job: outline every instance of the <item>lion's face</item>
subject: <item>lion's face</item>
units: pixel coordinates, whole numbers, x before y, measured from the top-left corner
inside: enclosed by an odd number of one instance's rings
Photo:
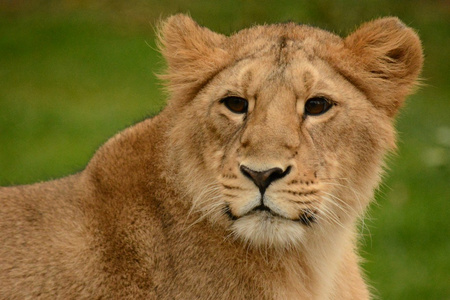
[[[295,243],[301,239],[305,230],[310,230],[320,222],[340,222],[342,213],[351,214],[353,210],[360,211],[366,204],[366,199],[359,199],[359,184],[368,184],[371,191],[377,176],[372,176],[367,180],[367,173],[376,174],[381,152],[387,146],[376,140],[380,135],[392,140],[389,126],[383,128],[376,123],[371,125],[370,120],[383,118],[365,97],[322,61],[309,62],[303,50],[296,50],[293,44],[287,51],[292,57],[283,66],[278,63],[275,50],[258,57],[245,59],[218,74],[196,98],[188,109],[198,122],[194,129],[205,141],[201,147],[205,164],[220,189],[220,196],[215,200],[224,217],[230,218],[232,233],[256,244],[278,244]]]
[[[176,168],[179,184],[193,200],[193,210],[198,210],[205,217],[228,228],[231,236],[236,237],[253,246],[285,248],[298,245],[312,233],[327,226],[344,226],[361,214],[372,196],[373,189],[378,183],[383,155],[395,144],[391,118],[368,98],[365,93],[326,60],[314,54],[317,41],[309,45],[306,39],[280,38],[258,35],[251,45],[240,40],[248,41],[251,32],[245,32],[244,37],[235,38],[233,47],[223,47],[228,54],[228,61],[206,79],[190,101],[179,110],[177,123],[171,133],[173,152],[169,159]]]

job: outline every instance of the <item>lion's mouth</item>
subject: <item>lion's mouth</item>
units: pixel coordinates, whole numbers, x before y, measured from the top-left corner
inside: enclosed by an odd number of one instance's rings
[[[316,217],[317,213],[316,211],[308,210],[309,209],[302,211],[302,212],[297,219],[291,219],[281,215],[275,212],[267,206],[263,204],[261,204],[254,208],[247,213],[241,216],[237,216],[233,214],[228,204],[225,208],[225,214],[231,219],[229,220],[235,221],[243,217],[260,213],[262,213],[271,218],[280,218],[291,221],[298,222],[306,226],[310,226],[317,221]]]

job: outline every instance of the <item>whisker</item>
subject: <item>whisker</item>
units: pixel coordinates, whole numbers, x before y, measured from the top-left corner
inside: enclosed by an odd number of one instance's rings
[[[327,192],[322,192],[326,195],[330,197],[334,200],[338,202],[339,203],[336,203],[330,199],[328,199],[330,203],[334,205],[340,209],[343,212],[347,214],[347,216],[350,216],[349,211],[346,210],[345,208],[346,208],[351,211],[356,215],[357,215],[357,211],[353,208],[350,205],[340,198],[332,194]],[[344,206],[341,206],[342,204]],[[340,203],[341,205],[339,205]]]
[[[183,229],[183,232],[185,232],[191,228],[205,219],[214,215],[215,214],[221,214],[220,210],[221,211],[223,211],[225,206],[223,203],[217,202],[219,203],[211,203],[208,207],[207,205],[207,209],[199,209],[195,211],[201,213],[199,217],[194,221]],[[213,200],[215,199],[210,199]]]
[[[322,181],[323,184],[337,187],[345,189],[351,192],[354,196],[355,201],[359,207],[359,211],[353,207],[348,203],[347,203],[341,198],[336,196],[331,193],[323,192],[333,199],[329,199],[329,203],[339,208],[339,209],[347,214],[349,213],[349,211],[360,217],[361,231],[365,231],[369,233],[370,237],[370,231],[366,223],[367,217],[360,216],[361,212],[365,211],[363,202],[362,198],[368,197],[362,193],[354,188],[349,184],[343,184],[337,181],[344,181],[350,184],[350,180],[342,177],[343,178],[327,178],[329,179],[322,178],[320,179],[331,180],[337,180],[335,181]]]

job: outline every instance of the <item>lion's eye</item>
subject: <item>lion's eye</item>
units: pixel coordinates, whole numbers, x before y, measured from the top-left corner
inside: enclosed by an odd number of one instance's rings
[[[221,100],[229,110],[235,113],[242,114],[247,112],[248,108],[248,102],[246,99],[238,97],[232,96],[225,98]]]
[[[319,115],[324,113],[330,109],[332,105],[330,101],[325,98],[321,97],[314,97],[309,99],[308,99],[305,104],[305,115]]]

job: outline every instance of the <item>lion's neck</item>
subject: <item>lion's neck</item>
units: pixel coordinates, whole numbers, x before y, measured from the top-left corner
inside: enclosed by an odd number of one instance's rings
[[[335,294],[337,278],[342,277],[342,262],[346,260],[346,256],[352,256],[353,252],[353,237],[350,233],[352,230],[347,231],[342,228],[327,228],[328,232],[316,232],[307,237],[307,241],[298,249],[284,254],[283,258],[280,262],[284,269],[284,274],[273,281],[278,283],[273,285],[274,293],[277,299],[336,299]]]
[[[324,228],[325,232],[317,232],[308,237],[308,241],[300,248],[281,251],[266,249],[252,249],[229,236],[229,232],[224,228],[205,219],[192,225],[201,215],[192,214],[188,217],[175,208],[174,203],[167,202],[168,215],[174,216],[174,221],[171,234],[176,244],[170,246],[178,260],[175,264],[182,265],[179,276],[184,279],[192,274],[201,277],[196,270],[190,270],[186,263],[195,260],[204,267],[210,279],[219,285],[230,285],[229,280],[235,280],[236,286],[243,284],[254,291],[228,291],[230,298],[245,298],[249,295],[266,295],[262,299],[334,299],[330,294],[334,294],[336,278],[342,276],[342,262],[346,256],[352,256],[353,237],[352,230],[345,230],[341,227],[337,228]],[[185,249],[188,243],[190,248]]]

